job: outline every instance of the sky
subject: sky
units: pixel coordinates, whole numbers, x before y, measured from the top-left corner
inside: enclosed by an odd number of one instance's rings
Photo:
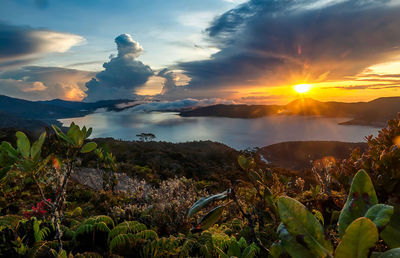
[[[0,94],[31,100],[63,99],[90,102],[105,99],[151,99],[173,101],[185,99],[216,100],[222,103],[283,104],[297,98],[305,96],[324,101],[367,101],[380,97],[400,95],[400,0],[200,0],[145,0],[2,0],[0,4]],[[311,90],[304,93],[295,92],[295,86],[299,84],[307,84]]]

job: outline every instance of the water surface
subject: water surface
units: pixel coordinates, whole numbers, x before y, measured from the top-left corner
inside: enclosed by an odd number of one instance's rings
[[[378,128],[363,126],[338,125],[338,123],[349,120],[349,118],[335,118],[292,116],[273,116],[251,119],[208,117],[180,117],[176,112],[137,112],[130,110],[119,112],[113,112],[101,111],[79,118],[60,119],[64,126],[68,126],[72,121],[81,126],[93,127],[93,137],[111,137],[126,140],[137,140],[136,134],[143,133],[152,133],[156,135],[158,141],[181,142],[203,140],[208,140],[220,142],[237,149],[242,149],[265,146],[276,143],[287,141],[326,140],[353,142],[365,141],[364,137],[371,134],[376,135]]]

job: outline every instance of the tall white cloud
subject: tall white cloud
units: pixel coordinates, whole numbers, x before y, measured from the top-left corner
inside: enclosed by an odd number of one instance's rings
[[[85,101],[94,101],[104,99],[122,99],[133,98],[135,92],[139,87],[143,86],[154,73],[151,68],[137,59],[143,51],[143,47],[128,34],[123,34],[115,38],[115,42],[117,45],[118,55],[110,58],[110,61],[103,64],[104,70],[97,74],[96,76],[86,83],[88,89]]]

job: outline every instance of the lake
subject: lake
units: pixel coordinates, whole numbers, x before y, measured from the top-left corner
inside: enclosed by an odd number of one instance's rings
[[[273,116],[251,119],[208,117],[181,117],[175,112],[149,112],[133,111],[128,109],[120,112],[111,112],[100,110],[84,117],[64,119],[58,120],[68,127],[72,121],[81,126],[85,125],[94,129],[91,138],[102,137],[111,137],[124,140],[138,140],[135,134],[144,133],[154,133],[157,141],[180,142],[206,140],[220,142],[239,150],[248,148],[261,147],[281,142],[288,141],[329,140],[335,141],[356,142],[366,141],[364,137],[371,134],[376,135],[379,128],[360,126],[338,125],[338,123],[349,120],[349,118],[336,118],[293,116]]]

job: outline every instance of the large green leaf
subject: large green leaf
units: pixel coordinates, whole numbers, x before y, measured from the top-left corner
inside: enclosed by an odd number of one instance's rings
[[[79,126],[78,126],[73,123],[72,123],[67,133],[67,136],[74,142],[74,146],[79,147],[77,146],[82,146],[84,140],[84,136],[82,131],[80,130]]]
[[[342,238],[345,232],[347,227],[351,224],[351,222],[360,217],[364,216],[368,209],[374,205],[378,203],[377,197],[371,180],[367,173],[363,170],[359,170],[354,177],[351,186],[349,195],[345,204],[339,217],[339,233]]]
[[[248,170],[254,166],[254,159],[252,158],[246,158],[245,156],[241,155],[239,155],[238,159],[238,163],[242,169],[247,171]]]
[[[296,238],[288,232],[285,226],[281,223],[278,228],[277,231],[279,235],[280,240],[279,244],[291,257],[296,258],[313,258],[314,256],[308,248],[307,246],[303,245],[296,241]],[[280,257],[280,253],[278,249],[275,246],[274,254],[271,256],[276,257]]]
[[[193,215],[203,208],[204,207],[205,207],[212,202],[218,200],[222,200],[228,197],[228,195],[230,191],[230,189],[227,190],[221,193],[206,197],[203,197],[194,203],[190,209],[189,208],[188,214],[187,216],[189,217]]]
[[[385,227],[381,233],[380,235],[383,240],[384,240],[386,244],[388,244],[390,248],[396,248],[400,247],[400,209],[399,205],[394,207],[394,212],[389,222]]]
[[[31,148],[31,152],[30,153],[31,157],[33,160],[37,160],[39,157],[41,153],[41,149],[46,137],[46,132],[45,132],[43,133],[42,133],[38,140],[34,142]]]
[[[217,222],[220,217],[222,216],[224,208],[224,206],[218,206],[205,215],[200,221],[199,224],[200,228],[204,230],[209,228],[211,226],[216,222]]]
[[[374,247],[379,238],[378,230],[376,226],[369,218],[362,217],[355,220],[348,226],[342,239],[335,252],[335,258],[363,258],[368,256],[369,250],[370,248]]]
[[[74,145],[74,141],[69,137],[63,133],[61,129],[55,125],[52,125],[52,126],[58,137],[65,141],[66,142],[72,145]]]
[[[308,211],[304,205],[297,201],[289,197],[281,196],[278,200],[278,209],[280,217],[282,222],[285,226],[288,232],[292,235],[297,239],[301,239],[306,245],[311,252],[317,257],[324,257],[332,253],[333,248],[329,239],[325,237],[324,230],[322,226],[318,220],[314,217],[312,213]]]
[[[89,128],[85,134],[85,139],[89,138],[91,136],[92,132],[92,128]]]
[[[21,154],[24,158],[29,158],[30,150],[30,142],[27,136],[22,132],[18,131],[16,134],[17,140],[17,149]]]
[[[81,149],[80,152],[83,153],[88,153],[94,150],[95,148],[96,150],[97,144],[94,142],[88,142],[90,143],[86,143]]]
[[[256,257],[257,250],[255,244],[252,244],[250,245],[244,249],[241,255],[241,258],[251,258]]]
[[[378,227],[384,227],[390,220],[390,219],[394,212],[394,207],[389,205],[383,204],[377,204],[368,209],[368,210],[364,216],[364,217],[368,218],[373,221],[376,225]]]
[[[18,151],[8,142],[3,141],[1,145],[1,148],[6,151],[11,158],[16,159],[18,156]]]
[[[229,245],[227,252],[228,257],[240,257],[241,255],[241,251],[240,247],[237,242],[238,241],[232,241]]]
[[[396,249],[392,249],[385,252],[378,257],[380,258],[399,258],[400,256],[400,248],[394,248]]]

